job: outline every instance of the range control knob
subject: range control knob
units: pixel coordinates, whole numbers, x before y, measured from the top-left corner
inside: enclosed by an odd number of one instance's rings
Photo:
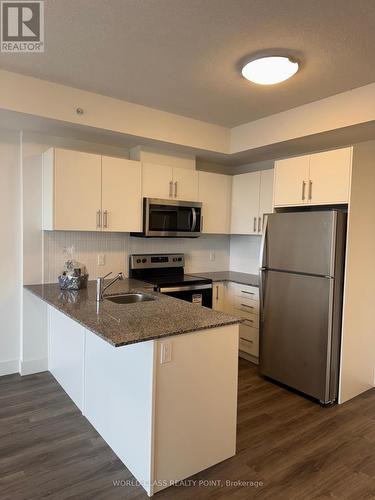
[[[136,261],[138,264],[141,263],[141,259],[137,259]]]
[[[177,260],[177,258],[173,258],[173,262],[176,262]]]
[[[142,263],[146,263],[147,261],[146,257],[145,259],[144,257],[142,260]]]

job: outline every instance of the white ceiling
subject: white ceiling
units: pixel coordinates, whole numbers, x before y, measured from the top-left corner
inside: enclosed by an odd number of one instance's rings
[[[45,6],[46,50],[44,54],[0,54],[0,68],[29,75],[230,127],[282,111],[375,81],[375,65],[373,61],[375,45],[375,0],[46,0]],[[241,77],[240,68],[250,55],[262,52],[275,53],[282,49],[302,60],[302,69],[294,78],[277,86],[264,87],[251,84]]]

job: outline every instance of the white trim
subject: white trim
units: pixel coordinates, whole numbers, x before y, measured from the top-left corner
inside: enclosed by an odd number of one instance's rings
[[[18,358],[13,360],[3,361],[0,362],[0,376],[3,376],[18,373],[19,371],[19,362]]]
[[[22,376],[43,372],[48,370],[48,358],[39,358],[41,359],[28,360],[19,362],[19,372]]]

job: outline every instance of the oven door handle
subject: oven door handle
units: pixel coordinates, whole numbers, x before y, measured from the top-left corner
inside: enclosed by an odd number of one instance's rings
[[[203,285],[191,285],[172,287],[161,287],[157,288],[157,291],[161,293],[165,293],[189,291],[196,291],[208,289],[212,289],[212,284],[205,284]]]
[[[193,207],[191,208],[192,212],[192,219],[191,232],[195,232],[197,221],[196,209]]]

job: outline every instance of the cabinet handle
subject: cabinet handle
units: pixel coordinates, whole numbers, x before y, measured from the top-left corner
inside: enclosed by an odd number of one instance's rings
[[[101,210],[98,210],[96,213],[96,227],[97,229],[101,228]]]
[[[170,181],[169,186],[169,197],[173,197],[173,181]]]
[[[251,309],[255,309],[254,308],[253,306],[250,306],[246,304],[241,303],[241,306],[246,307]]]
[[[242,337],[241,338],[240,336],[241,340],[248,342],[248,343],[253,344],[254,342],[254,341],[246,339]]]
[[[104,228],[108,228],[108,212],[106,209],[103,213],[103,226]]]
[[[248,321],[246,322],[254,323],[254,321],[246,318],[241,317],[241,318],[244,322]]]
[[[203,214],[201,217],[201,226],[200,231],[203,232],[204,227],[203,220],[204,222]]]
[[[219,298],[219,287],[217,284],[216,289],[216,299],[218,302]]]
[[[306,185],[306,181],[302,181],[302,200],[305,200],[305,193]]]
[[[309,195],[309,200],[313,199],[312,198],[312,186],[313,184],[311,180],[309,182],[309,192],[308,197]]]
[[[257,219],[258,218],[254,217],[253,232],[255,233],[256,231]]]
[[[262,230],[262,219],[260,216],[258,219],[258,232],[261,232]]]
[[[177,181],[174,183],[175,187],[175,194],[174,195],[176,199],[177,197],[177,190],[178,182]]]
[[[244,291],[246,290],[241,290],[241,292],[246,294],[255,295],[255,293],[254,292]]]

